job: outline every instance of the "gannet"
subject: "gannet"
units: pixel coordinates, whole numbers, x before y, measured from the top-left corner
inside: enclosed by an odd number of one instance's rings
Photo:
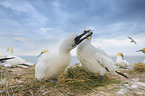
[[[143,52],[145,55],[145,48],[142,49],[135,52]],[[145,65],[145,58],[143,62]]]
[[[5,58],[5,56],[4,55],[0,55],[0,59]]]
[[[50,51],[46,49],[42,50],[41,53],[36,57],[40,57],[42,54],[47,53]]]
[[[130,66],[130,65],[124,58],[123,53],[119,52],[118,54],[117,52],[117,56],[116,65],[120,67],[121,68],[126,68]]]
[[[131,41],[129,42],[136,44],[137,44],[135,40],[130,37],[128,37]]]
[[[82,65],[89,71],[95,74],[99,74],[100,76],[99,75],[99,80],[101,80],[102,76],[108,72],[112,72],[113,73],[115,72],[127,78],[128,78],[128,77],[121,73],[116,70],[116,67],[114,63],[110,57],[104,52],[105,51],[99,48],[97,48],[91,44],[92,35],[82,42],[77,48],[77,56]],[[89,31],[93,33],[92,29],[91,31],[90,29]],[[88,30],[84,30],[83,32],[87,31]]]
[[[3,63],[7,61],[5,60],[14,59],[14,57],[8,58],[7,59],[4,55],[0,55],[0,63]]]
[[[50,53],[46,55],[42,55],[40,60],[37,63],[35,67],[35,78],[39,80],[43,80],[44,78],[44,80],[53,79],[57,79],[59,75],[63,74],[63,73],[67,67],[70,63],[71,59],[71,56],[70,51],[73,49],[85,39],[90,36],[91,33],[90,32],[86,32],[80,35],[76,35],[78,34],[74,33],[68,36],[62,43],[59,48],[58,52],[56,54],[52,52],[48,52]]]
[[[24,60],[21,58],[17,56],[14,56],[13,52],[13,48],[12,47],[8,47],[8,50],[6,50],[10,52],[9,53],[7,57],[7,58],[11,58],[14,57],[14,59],[7,60],[7,63],[6,61],[5,66],[10,65],[14,66],[20,64],[24,64]]]
[[[28,66],[32,66],[36,64],[33,64],[35,63],[29,62],[25,59],[23,59],[24,63],[24,65]],[[23,64],[22,63],[22,65],[23,65]]]
[[[47,54],[45,53],[48,53],[50,51],[46,49],[42,50],[41,53],[36,57],[39,57],[37,61],[40,61],[42,56],[45,54],[46,56]]]

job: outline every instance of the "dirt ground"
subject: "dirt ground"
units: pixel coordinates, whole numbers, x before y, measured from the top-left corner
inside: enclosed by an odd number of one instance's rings
[[[112,82],[102,86],[98,86],[93,88],[91,88],[91,90],[82,91],[77,93],[78,92],[71,91],[68,86],[63,86],[63,83],[61,84],[52,85],[51,83],[47,82],[41,82],[35,79],[34,74],[35,74],[34,70],[34,66],[25,68],[15,67],[17,68],[6,68],[1,66],[0,68],[1,72],[0,92],[1,96],[14,96],[12,95],[21,96],[27,95],[32,96],[41,96],[45,95],[56,96],[96,96],[144,96],[145,94],[145,72],[137,72],[132,69],[119,69],[117,70],[124,73],[130,78],[125,78],[117,75],[107,74],[109,78],[118,80],[119,81],[121,82],[117,83]],[[83,79],[82,81],[80,80],[79,82],[83,82]]]
[[[145,96],[145,72],[140,73],[136,72],[135,73],[133,69],[118,69],[122,72],[126,73],[126,75],[130,78],[122,78],[124,77],[119,78],[117,78],[121,80],[121,83],[117,84],[113,84],[113,83],[107,85],[103,87],[98,87],[94,89],[92,89],[93,92],[87,94],[87,95],[94,96]],[[111,79],[113,77],[112,75]]]

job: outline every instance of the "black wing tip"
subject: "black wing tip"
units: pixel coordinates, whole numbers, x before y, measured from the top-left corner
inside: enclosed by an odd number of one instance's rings
[[[10,59],[14,59],[16,57],[13,57],[9,58],[4,58],[0,59],[0,61],[9,60]]]
[[[129,78],[127,76],[120,72],[116,71],[115,70],[116,73],[126,78]]]

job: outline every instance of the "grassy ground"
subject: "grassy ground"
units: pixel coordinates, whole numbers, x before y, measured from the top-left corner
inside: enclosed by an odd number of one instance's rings
[[[139,73],[133,69],[121,69],[118,71],[120,71],[127,74],[129,77],[129,79],[127,79],[123,77],[121,77],[115,74],[108,74],[103,77],[101,82],[98,80],[98,76],[89,72],[82,67],[78,66],[68,68],[68,69],[65,74],[61,77],[60,78],[60,83],[54,84],[50,82],[46,81],[39,81],[35,79],[34,74],[35,74],[34,69],[34,65],[33,67],[23,68],[18,67],[12,68],[6,68],[1,66],[0,68],[1,72],[1,76],[3,84],[0,84],[0,94],[4,96],[20,95],[23,96],[25,95],[34,96],[48,95],[53,96],[51,95],[59,96],[57,95],[62,96],[79,95],[107,95],[114,95],[118,94],[117,92],[124,86],[126,86],[123,84],[128,84],[135,78],[139,78],[139,80],[137,81],[144,82],[145,80],[145,72],[139,72]],[[130,91],[125,93],[125,94],[134,95],[138,94],[131,89],[127,89]]]

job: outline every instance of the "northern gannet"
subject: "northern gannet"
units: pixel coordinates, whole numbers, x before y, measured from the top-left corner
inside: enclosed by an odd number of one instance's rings
[[[129,42],[136,44],[137,44],[135,40],[133,39],[131,38],[133,37],[128,37],[131,41]]]
[[[82,65],[89,71],[95,74],[98,74],[99,72],[100,77],[99,75],[99,80],[101,80],[102,76],[108,72],[113,72],[113,73],[115,72],[127,78],[128,78],[128,77],[121,73],[116,70],[116,67],[114,63],[110,57],[104,52],[105,51],[99,48],[97,48],[91,44],[92,35],[82,42],[77,48],[77,56]],[[91,30],[88,31],[92,32]],[[84,32],[86,31],[85,29]]]
[[[12,47],[8,47],[8,50],[6,50],[10,52],[9,53],[7,57],[7,58],[11,58],[14,57],[14,59],[7,60],[7,61],[4,66],[10,65],[15,66],[15,65],[24,64],[24,60],[21,58],[17,56],[14,56],[13,53],[13,48]]]
[[[26,59],[23,59],[24,63],[24,65],[29,66],[31,66],[36,65],[34,63],[26,61]],[[22,63],[22,65],[23,65],[23,64]]]
[[[40,57],[42,54],[47,53],[50,51],[46,49],[42,50],[41,53],[36,57]]]
[[[39,57],[37,61],[40,61],[42,56],[44,55],[47,55],[48,54],[49,50],[45,49],[41,51],[41,53],[36,57]],[[46,54],[46,53],[47,53],[47,54]]]
[[[4,55],[0,55],[0,63],[5,63],[7,61],[5,60],[14,59],[14,57],[8,58],[7,59]]]
[[[145,48],[142,49],[135,52],[143,52],[145,55]],[[145,58],[143,62],[145,65]]]
[[[71,56],[70,51],[73,49],[85,39],[90,36],[91,33],[90,32],[86,32],[80,35],[76,35],[78,34],[74,33],[68,36],[62,43],[59,48],[58,53],[48,52],[50,53],[46,55],[42,55],[40,60],[37,63],[35,67],[35,78],[39,80],[45,79],[43,80],[53,79],[57,79],[59,75],[63,74],[63,73],[67,67],[70,63],[71,59]]]
[[[118,54],[117,52],[117,56],[116,65],[120,67],[121,68],[126,68],[130,66],[130,65],[124,58],[123,53],[119,52]]]

